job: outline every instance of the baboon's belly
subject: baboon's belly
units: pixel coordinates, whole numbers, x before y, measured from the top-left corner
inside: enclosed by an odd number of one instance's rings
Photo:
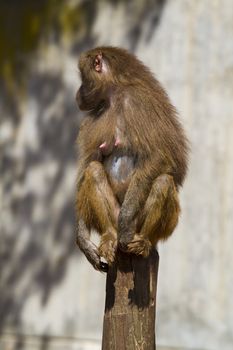
[[[104,160],[104,166],[109,179],[111,185],[115,194],[120,202],[122,202],[124,198],[125,192],[126,192],[135,166],[133,157],[128,155],[111,155]]]

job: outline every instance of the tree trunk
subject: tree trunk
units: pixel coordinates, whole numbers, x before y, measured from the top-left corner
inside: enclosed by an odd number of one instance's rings
[[[102,345],[102,350],[156,350],[155,339],[155,318],[156,296],[158,267],[159,261],[159,256],[155,248],[147,259],[133,255],[126,254],[118,251],[116,262],[109,270],[107,275],[105,312],[104,319]]]

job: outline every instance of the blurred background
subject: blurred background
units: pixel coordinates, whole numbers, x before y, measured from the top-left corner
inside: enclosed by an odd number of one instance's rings
[[[150,68],[166,89],[178,111],[191,143],[192,150],[188,177],[181,193],[182,215],[176,232],[168,242],[159,246],[160,260],[157,306],[157,343],[159,349],[233,350],[233,97],[233,0],[145,0],[137,1],[39,0],[0,0],[0,6],[0,316],[0,350],[55,350],[59,349],[92,350],[100,349],[105,292],[105,275],[94,271],[75,245],[74,220],[74,200],[77,152],[75,142],[82,116],[75,103],[75,94],[80,82],[76,63],[81,52],[97,45],[119,45],[132,51]]]

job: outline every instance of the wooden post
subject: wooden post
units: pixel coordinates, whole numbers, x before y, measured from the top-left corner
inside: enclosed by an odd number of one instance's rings
[[[118,251],[116,262],[109,270],[107,275],[105,312],[104,319],[102,345],[102,350],[156,350],[155,339],[155,318],[156,298],[157,280],[159,257],[157,250],[154,249],[148,258],[144,258],[133,255],[126,254]]]

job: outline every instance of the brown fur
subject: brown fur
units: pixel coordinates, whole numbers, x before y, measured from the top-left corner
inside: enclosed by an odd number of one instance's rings
[[[96,250],[96,258],[92,265],[99,269],[98,257],[103,255],[110,264],[114,259],[115,251],[118,242],[121,249],[144,256],[148,255],[152,243],[156,244],[159,239],[166,239],[173,231],[178,221],[179,207],[177,191],[182,184],[186,174],[188,146],[182,127],[177,118],[177,114],[166,93],[159,83],[145,66],[134,56],[122,49],[109,47],[100,47],[81,55],[79,64],[82,80],[82,85],[77,94],[77,100],[81,109],[89,111],[81,126],[78,138],[79,153],[79,163],[77,185],[77,207],[78,219],[85,223],[86,227],[85,238],[88,231],[95,227],[101,236],[100,250]],[[101,55],[103,62],[103,72],[95,71],[93,63],[97,55]],[[79,229],[77,242],[86,255],[90,254],[85,252],[86,247],[83,241],[83,229]],[[105,141],[107,145],[106,153],[101,151],[100,147]],[[115,148],[114,143],[119,135],[120,145]],[[117,161],[118,167],[114,168]]]

